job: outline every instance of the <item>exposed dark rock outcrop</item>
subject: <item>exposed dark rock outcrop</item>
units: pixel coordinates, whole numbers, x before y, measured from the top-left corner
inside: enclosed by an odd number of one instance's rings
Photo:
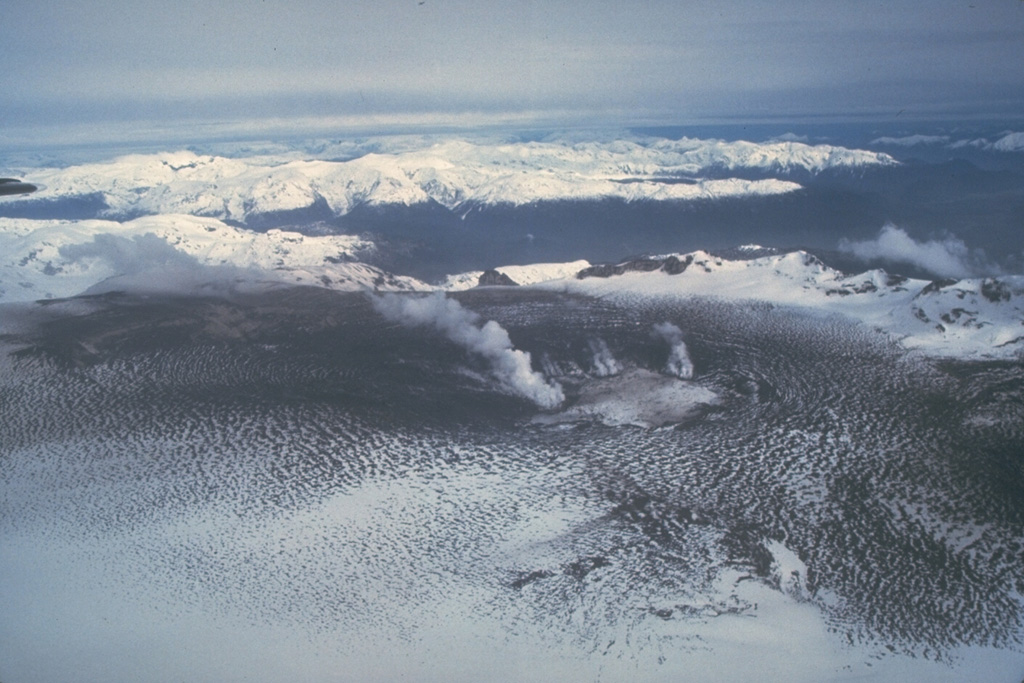
[[[945,278],[932,281],[919,292],[918,296],[921,296],[939,292],[942,289],[958,282],[958,280],[956,279]]]
[[[998,280],[992,279],[987,279],[982,282],[981,289],[982,295],[991,302],[997,303],[1001,301],[1009,301],[1011,293],[1006,284]]]
[[[693,255],[686,255],[682,260],[673,255],[666,258],[643,258],[633,259],[617,264],[600,264],[582,270],[576,275],[577,279],[584,279],[588,277],[598,277],[605,278],[629,272],[649,272],[661,270],[671,275],[681,274],[693,263]]]
[[[518,283],[505,274],[493,269],[489,269],[484,271],[479,277],[477,287],[496,286],[518,286]]]

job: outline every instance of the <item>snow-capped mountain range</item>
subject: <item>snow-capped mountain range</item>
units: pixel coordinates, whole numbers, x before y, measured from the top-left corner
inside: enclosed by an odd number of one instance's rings
[[[1024,132],[1005,131],[1001,136],[994,140],[983,138],[954,138],[949,135],[932,135],[916,134],[899,137],[885,136],[872,140],[870,144],[885,147],[912,147],[926,145],[939,145],[952,149],[971,147],[999,152],[1017,152],[1024,151]]]
[[[111,161],[58,168],[19,169],[25,180],[45,187],[34,196],[16,201],[37,203],[72,197],[100,197],[106,206],[102,218],[126,219],[143,215],[186,214],[242,223],[257,215],[321,207],[338,217],[360,206],[437,204],[457,213],[480,205],[520,205],[538,202],[616,198],[625,201],[680,201],[782,194],[799,189],[801,185],[783,177],[759,177],[797,172],[815,174],[830,169],[894,165],[896,160],[883,153],[790,141],[760,143],[684,138],[677,140],[654,138],[631,141],[478,143],[461,140],[424,141],[422,147],[403,145],[391,152],[372,152],[342,160],[331,158],[332,146],[303,156],[294,151],[235,158],[199,154],[189,151],[124,156]],[[759,178],[743,178],[743,173],[757,172]]]
[[[482,271],[452,275],[436,285],[388,273],[359,261],[374,252],[375,244],[354,236],[309,236],[277,229],[262,233],[229,225],[217,219],[175,215],[146,217],[128,221],[40,221],[24,219],[0,219],[0,303],[24,302],[113,289],[195,292],[229,288],[305,285],[344,291],[463,291],[481,282]],[[829,267],[808,252],[777,253],[770,249],[740,248],[736,259],[726,259],[703,251],[637,259],[617,264],[591,266],[587,261],[498,267],[499,281],[626,301],[702,296],[734,300],[750,300],[851,317],[900,340],[905,347],[940,356],[1014,358],[1024,352],[1024,276],[933,281],[910,279],[876,270],[850,276]]]

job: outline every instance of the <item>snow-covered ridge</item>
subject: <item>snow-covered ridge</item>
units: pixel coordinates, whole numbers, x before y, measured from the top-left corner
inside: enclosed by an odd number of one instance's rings
[[[503,266],[493,270],[498,273],[507,276],[515,285],[529,285],[566,278],[575,277],[577,273],[592,266],[587,260],[578,260],[574,262]],[[463,291],[478,286],[480,278],[484,271],[471,271],[464,273],[450,275],[439,285],[440,289],[448,291]]]
[[[254,282],[313,285],[338,290],[378,289],[387,291],[429,288],[413,278],[393,276],[356,260],[374,249],[374,245],[357,237],[344,235],[315,237],[279,230],[260,233],[228,225],[216,219],[181,215],[149,216],[125,222],[100,220],[56,221],[0,218],[0,303],[64,297],[79,294],[113,277],[133,288],[187,289],[189,283],[222,282]]]
[[[755,171],[765,174],[799,171],[815,173],[834,168],[888,165],[897,163],[887,154],[789,141],[762,143],[685,139],[600,142],[473,143],[463,140],[425,141],[422,148],[405,147],[393,153],[371,153],[341,161],[285,153],[239,158],[195,154],[187,151],[125,156],[110,161],[59,168],[25,169],[25,180],[47,188],[26,201],[42,201],[74,196],[99,195],[109,208],[103,217],[122,218],[141,215],[186,214],[243,222],[255,215],[321,206],[339,217],[362,205],[412,205],[433,202],[454,211],[470,206],[613,198],[629,201],[677,201],[780,194],[800,189],[798,184],[782,178],[749,179],[720,177],[730,172]]]
[[[930,355],[969,358],[1019,358],[1024,356],[1024,276],[933,281],[910,279],[876,270],[850,276],[828,267],[813,255],[800,251],[745,260],[727,260],[702,251],[586,268],[573,277],[537,285],[546,288],[608,298],[628,303],[645,298],[669,298],[701,296],[733,300],[754,300],[849,316],[898,339],[907,349],[918,349]]]
[[[701,296],[735,300],[754,300],[849,316],[899,339],[904,346],[934,355],[979,358],[1016,358],[1024,356],[1024,276],[934,281],[909,279],[875,270],[851,276],[834,270],[806,252],[762,255],[763,249],[753,258],[728,259],[700,251],[593,266],[585,261],[500,267],[497,272],[518,284],[609,298],[629,304],[639,299]],[[374,250],[373,244],[355,236],[309,236],[277,229],[262,233],[228,225],[217,219],[167,214],[121,222],[101,220],[59,221],[0,218],[0,303],[66,297],[104,288],[190,292],[212,284],[233,286],[306,285],[345,291],[426,291],[435,288],[409,277],[392,275],[359,261]],[[437,289],[459,291],[478,285],[481,271],[449,276]]]

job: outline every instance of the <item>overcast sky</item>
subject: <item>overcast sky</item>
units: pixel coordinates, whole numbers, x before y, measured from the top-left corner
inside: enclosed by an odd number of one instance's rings
[[[793,2],[581,1],[399,0],[127,1],[84,2],[0,0],[0,115],[9,130],[31,123],[70,125],[103,122],[221,121],[335,117],[340,121],[451,122],[456,125],[502,121],[556,120],[565,123],[685,123],[704,117],[871,116],[1005,116],[1024,113],[1024,0]]]

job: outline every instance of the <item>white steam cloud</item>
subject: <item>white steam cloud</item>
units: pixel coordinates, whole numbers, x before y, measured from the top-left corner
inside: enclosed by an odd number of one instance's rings
[[[607,344],[603,339],[593,339],[588,341],[588,346],[593,356],[592,361],[595,374],[600,377],[606,377],[616,375],[622,371],[622,366],[614,357]]]
[[[652,336],[665,342],[670,346],[669,354],[665,369],[666,373],[673,375],[682,379],[692,379],[694,372],[694,367],[688,353],[688,349],[683,339],[683,334],[679,327],[669,322],[655,324],[652,331]]]
[[[195,257],[172,246],[165,238],[149,233],[127,237],[105,233],[93,235],[92,242],[63,245],[58,248],[62,267],[71,267],[93,281],[85,291],[92,294],[122,289],[138,292],[171,292],[182,293],[208,291],[221,287],[229,287],[249,271],[230,265],[209,265],[202,263]]]
[[[118,274],[131,274],[157,268],[198,268],[199,264],[195,258],[176,249],[164,239],[152,233],[137,235],[128,238],[111,234],[102,233],[94,236],[92,242],[60,246],[59,252],[62,257],[72,263],[90,259],[105,261]]]
[[[904,230],[888,223],[881,230],[877,238],[865,241],[840,240],[839,250],[865,261],[880,259],[886,261],[909,264],[921,268],[941,277],[964,278],[998,274],[999,269],[990,263],[981,250],[970,250],[961,239],[950,237],[940,240],[918,241],[909,236]]]
[[[532,370],[530,354],[514,348],[506,330],[493,320],[482,324],[480,316],[462,307],[456,300],[447,298],[441,291],[425,297],[391,295],[375,296],[371,299],[376,310],[388,319],[406,326],[419,326],[432,327],[460,346],[486,360],[494,377],[512,392],[528,399],[545,409],[554,409],[564,401],[564,395],[560,385],[550,382],[540,373]]]

